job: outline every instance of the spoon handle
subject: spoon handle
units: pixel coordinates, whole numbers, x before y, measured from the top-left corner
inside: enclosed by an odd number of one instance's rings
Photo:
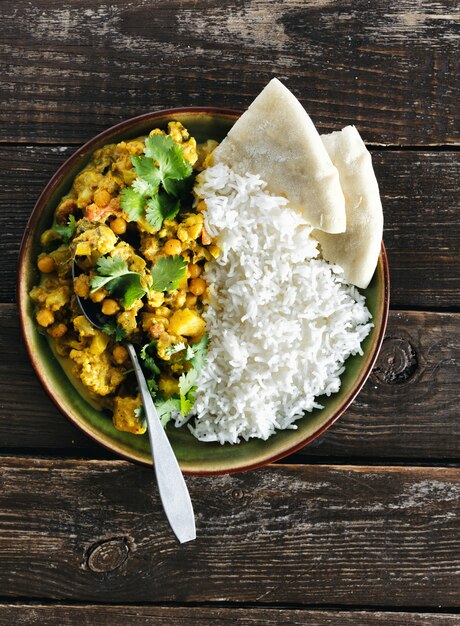
[[[126,346],[130,354],[142,399],[146,416],[154,466],[159,492],[163,507],[170,525],[180,543],[196,539],[195,520],[191,499],[183,476],[173,450],[158,415],[141,368],[133,345],[127,341]]]

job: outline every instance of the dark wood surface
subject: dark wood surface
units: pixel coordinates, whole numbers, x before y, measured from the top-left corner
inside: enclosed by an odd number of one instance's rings
[[[394,606],[456,605],[460,580],[458,564],[460,508],[460,473],[456,468],[332,466],[328,465],[279,465],[241,475],[208,478],[186,477],[197,519],[197,540],[180,546],[171,534],[152,480],[151,471],[123,461],[2,458],[0,462],[0,550],[4,553],[0,584],[3,594],[9,596],[112,602],[116,597],[118,602],[201,602],[206,601],[307,605],[324,603],[348,606],[383,606],[390,598]]]
[[[460,367],[459,32],[460,8],[456,0],[347,1],[337,0],[237,0],[233,2],[194,0],[102,0],[33,0],[27,3],[0,2],[0,45],[2,112],[0,119],[0,231],[2,256],[0,294],[0,625],[165,624],[356,626],[442,626],[460,624],[460,424],[458,394]],[[187,478],[197,514],[198,540],[177,546],[166,525],[150,470],[119,461],[86,438],[61,416],[39,385],[22,346],[15,303],[15,271],[21,235],[39,192],[59,165],[84,141],[122,119],[154,109],[191,105],[245,107],[275,74],[298,96],[322,133],[355,123],[371,149],[384,205],[386,244],[390,262],[392,312],[380,357],[365,387],[349,410],[324,436],[289,459],[256,472],[217,478]]]
[[[0,626],[44,626],[67,626],[96,624],[100,626],[113,626],[118,623],[127,626],[157,626],[161,624],[165,626],[358,626],[456,626],[460,623],[460,616],[454,614],[394,612],[390,613],[379,611],[355,611],[260,608],[232,608],[196,607],[148,606],[124,605],[110,606],[92,605],[76,606],[72,605],[60,606],[14,604],[0,605]]]

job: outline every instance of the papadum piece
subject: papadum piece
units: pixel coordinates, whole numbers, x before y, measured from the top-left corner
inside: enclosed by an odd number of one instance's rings
[[[348,126],[339,131],[320,137],[332,161],[339,172],[340,182],[345,198],[347,228],[345,232],[340,234],[329,234],[316,229],[312,234],[320,243],[325,260],[343,267],[345,279],[360,288],[367,288],[375,271],[380,251],[383,231],[383,214],[378,185],[373,168],[370,154],[357,130],[354,126]]]
[[[280,81],[273,78],[235,124],[213,154],[214,163],[224,163],[240,175],[257,174],[266,182],[270,192],[287,198],[292,208],[300,212],[306,221],[314,227],[330,233],[344,233],[346,226],[345,203],[337,172],[312,121],[298,100]]]

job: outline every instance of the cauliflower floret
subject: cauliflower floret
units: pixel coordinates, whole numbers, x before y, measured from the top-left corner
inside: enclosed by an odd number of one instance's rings
[[[38,286],[34,287],[30,292],[29,295],[33,301],[41,305],[45,308],[55,312],[61,309],[70,301],[71,291],[69,286],[64,280],[62,285],[57,279],[50,279],[48,278]]]
[[[97,257],[112,252],[116,245],[118,240],[116,235],[111,228],[104,224],[98,224],[97,226],[86,230],[73,239],[72,246],[73,254],[77,256],[91,256],[95,253],[97,253]]]
[[[114,400],[114,407],[113,422],[116,428],[121,431],[128,432],[133,434],[140,435],[146,432],[146,428],[138,418],[135,413],[136,409],[141,408],[141,399],[139,394],[135,397],[125,397],[117,396]]]
[[[105,396],[116,391],[117,387],[124,381],[124,374],[122,370],[113,366],[107,351],[100,354],[94,354],[89,347],[88,349],[78,350],[75,349],[71,351],[69,357],[77,364],[74,368],[74,372],[89,389],[96,394],[101,396]]]

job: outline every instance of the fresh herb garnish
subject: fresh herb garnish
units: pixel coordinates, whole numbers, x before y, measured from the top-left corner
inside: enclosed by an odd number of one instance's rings
[[[157,344],[156,340],[146,344],[141,348],[140,352],[140,356],[143,362],[145,367],[155,376],[160,374],[160,370],[157,364],[153,355],[152,356],[152,351],[156,352]]]
[[[179,283],[186,273],[187,263],[184,257],[180,255],[174,256],[162,257],[157,260],[151,271],[152,285],[152,289],[159,292],[177,289]]]
[[[170,357],[179,352],[186,350],[186,346],[184,342],[179,342],[179,343],[168,346],[165,350],[166,355]]]
[[[142,195],[141,195],[132,188],[129,187],[122,190],[120,198],[121,206],[128,217],[130,221],[139,221],[144,216],[144,207],[145,201]]]
[[[165,427],[172,417],[173,413],[178,413],[180,410],[180,400],[177,398],[171,398],[164,400],[156,400],[155,404],[159,417],[161,423]]]
[[[142,278],[140,274],[129,270],[127,263],[118,254],[111,257],[100,257],[96,264],[96,268],[98,275],[93,277],[91,281],[92,293],[104,287],[108,290],[111,295],[118,296],[121,300],[124,307],[128,309],[139,299],[143,297],[147,291]]]
[[[134,414],[136,419],[139,423],[141,427],[142,428],[146,428],[147,426],[144,408],[143,405],[140,406],[134,409]]]
[[[158,174],[159,180],[168,194],[174,195],[176,190],[168,184],[172,180],[183,180],[192,175],[192,167],[189,162],[185,160],[183,150],[171,137],[166,137],[160,134],[156,134],[145,139],[145,157],[139,158],[149,158],[155,161],[158,165]]]
[[[115,339],[115,341],[119,342],[125,339],[127,335],[125,330],[113,319],[109,319],[102,328],[102,331]]]
[[[158,386],[157,379],[160,374],[160,370],[153,355],[157,349],[157,342],[153,341],[143,346],[140,352],[140,356],[146,369],[150,371],[151,377],[147,378],[147,383],[152,395],[155,399],[155,405],[159,414],[161,422],[165,426],[175,413],[181,412],[184,416],[192,409],[195,401],[196,383],[200,372],[204,364],[208,346],[208,338],[205,334],[198,343],[186,346],[184,341],[170,346],[165,350],[169,356],[184,351],[184,360],[189,361],[191,366],[189,370],[181,375],[179,379],[179,397],[174,397],[167,399],[161,399],[158,395]]]
[[[161,229],[162,224],[165,219],[171,220],[176,216],[180,208],[180,201],[177,199],[161,192],[159,194],[151,198],[147,201],[146,216],[147,222],[157,231]]]
[[[121,194],[121,207],[131,221],[139,221],[145,218],[148,223],[157,231],[161,229],[162,224],[165,219],[173,219],[177,214],[180,208],[180,199],[190,192],[193,181],[193,168],[184,157],[183,149],[169,137],[160,134],[156,134],[145,139],[145,156],[135,156],[131,158],[134,169],[138,177],[129,188],[124,189]]]
[[[190,411],[193,406],[195,399],[194,393],[197,388],[195,384],[199,373],[197,369],[191,368],[186,374],[182,374],[179,379],[180,403],[181,411],[182,415],[186,415]]]
[[[54,224],[53,229],[58,233],[65,243],[69,243],[73,236],[75,232],[76,228],[76,221],[74,216],[70,215],[68,220],[67,225],[63,226],[56,223]]]
[[[204,364],[208,347],[208,338],[206,333],[197,344],[188,346],[185,358],[191,363],[191,369],[186,373],[181,375],[179,379],[180,402],[181,412],[183,416],[191,410],[195,401],[196,382],[199,374]]]

